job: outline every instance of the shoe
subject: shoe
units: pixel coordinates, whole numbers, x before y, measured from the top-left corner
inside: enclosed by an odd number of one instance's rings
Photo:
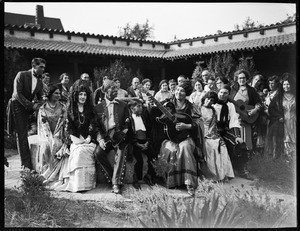
[[[150,186],[154,186],[154,183],[153,183],[150,175],[148,174],[147,173],[144,177],[144,179],[145,183],[149,185]]]
[[[121,194],[120,186],[118,185],[113,185],[112,190],[113,193],[117,194]]]
[[[187,192],[190,196],[194,196],[195,195],[195,191],[193,187],[189,185],[187,185]]]
[[[132,183],[133,187],[138,190],[138,189],[142,189],[141,188],[140,184],[136,181]]]

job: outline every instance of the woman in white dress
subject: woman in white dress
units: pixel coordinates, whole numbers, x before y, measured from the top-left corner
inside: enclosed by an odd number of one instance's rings
[[[66,137],[65,130],[65,125],[67,117],[67,110],[66,105],[59,101],[60,97],[60,91],[59,86],[55,85],[51,85],[48,92],[47,97],[48,101],[41,106],[38,113],[38,117],[37,121],[38,125],[38,135],[40,142],[41,140],[39,153],[40,157],[39,159],[40,171],[42,175],[45,179],[44,183],[48,183],[55,188],[56,183],[59,182],[62,184],[66,175],[67,166],[68,160],[68,150],[66,145],[64,141]]]

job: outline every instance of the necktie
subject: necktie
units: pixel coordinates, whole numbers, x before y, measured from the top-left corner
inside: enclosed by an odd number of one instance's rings
[[[221,111],[220,114],[220,122],[223,123],[228,124],[229,120],[228,119],[229,110],[228,107],[227,102],[225,102],[220,100],[219,99],[217,103],[221,105],[222,105]]]

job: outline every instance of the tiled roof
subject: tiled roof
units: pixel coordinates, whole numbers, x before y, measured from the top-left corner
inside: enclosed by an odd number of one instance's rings
[[[20,26],[24,26],[25,23],[35,23],[35,16],[29,15],[20,14],[12,13],[5,12],[4,17],[4,24],[8,24]],[[58,18],[54,18],[44,17],[45,23],[45,28],[50,29],[64,30],[60,19]]]
[[[60,52],[83,54],[100,55],[106,55],[123,56],[132,57],[155,58],[161,58],[166,51],[164,50],[151,50],[134,48],[97,45],[82,43],[76,43],[69,41],[56,41],[42,40],[31,38],[18,38],[11,36],[6,36],[4,40],[4,46],[7,48],[13,48],[29,50],[49,51]]]
[[[231,31],[227,32],[223,32],[219,34],[209,35],[202,36],[190,38],[183,39],[179,39],[174,41],[169,42],[166,44],[174,44],[186,42],[192,41],[196,41],[198,40],[212,38],[216,36],[226,36],[231,34],[232,35],[248,32],[247,33],[258,31],[264,29],[279,28],[277,27],[284,26],[295,25],[296,23],[296,21],[292,21],[294,22],[285,22],[273,24],[268,25],[264,26],[256,27],[248,29],[236,30]]]
[[[166,53],[163,57],[166,59],[176,59],[212,53],[231,51],[243,50],[252,49],[260,49],[270,47],[278,46],[288,44],[292,44],[296,42],[296,33],[292,33],[290,34],[286,34],[268,37],[260,38],[249,40],[233,42],[206,46],[198,47],[194,47],[186,49],[171,50]]]
[[[28,31],[27,30],[29,29],[33,31],[40,32],[52,32],[64,34],[74,35],[79,36],[94,37],[98,37],[110,39],[115,39],[127,41],[133,41],[146,43],[165,44],[165,43],[159,41],[147,40],[137,39],[131,38],[127,38],[120,36],[105,35],[101,34],[97,34],[91,33],[93,34],[88,33],[84,33],[71,31],[65,31],[62,29],[56,29],[42,28],[38,28],[34,26],[26,25],[19,25],[9,24],[5,24],[5,29],[24,30]]]

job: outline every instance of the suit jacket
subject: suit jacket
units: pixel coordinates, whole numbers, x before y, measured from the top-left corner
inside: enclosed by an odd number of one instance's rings
[[[43,95],[43,84],[41,80],[42,79],[37,79],[37,84],[32,94],[32,69],[31,69],[27,71],[22,71],[18,72],[14,80],[14,87],[12,96],[12,100],[16,100],[21,104],[28,110],[32,110],[33,108],[34,103],[32,103],[32,101],[36,95],[38,100],[41,100]]]
[[[106,102],[104,99],[100,104],[97,104],[94,108],[94,112],[95,118],[93,123],[94,125],[95,132],[96,134],[101,136],[101,138],[106,138],[108,135],[108,131],[106,125],[108,118],[108,111],[107,107]],[[128,123],[129,111],[127,104],[127,103],[124,102],[116,99],[117,103],[114,104],[114,118],[116,125],[116,129],[117,131],[121,131],[126,128],[128,127]]]
[[[140,95],[136,95],[136,94],[133,88],[132,87],[131,85],[127,90],[129,98],[130,97],[138,97],[142,99],[143,99],[141,93]]]
[[[152,130],[151,123],[149,115],[149,112],[146,110],[144,110],[141,116],[141,117],[146,129],[146,135],[148,140],[150,141],[151,139],[151,132]],[[129,131],[128,133],[132,142],[134,142],[136,141],[135,138],[136,131],[134,121],[132,117],[132,114],[130,114],[129,118],[130,122],[130,126]]]

